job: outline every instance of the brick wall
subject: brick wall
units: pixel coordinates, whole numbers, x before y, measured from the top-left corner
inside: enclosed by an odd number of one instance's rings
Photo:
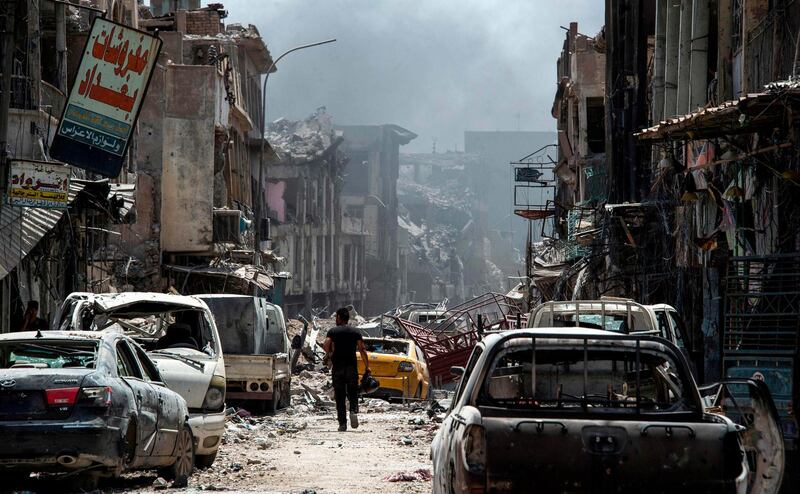
[[[215,35],[221,32],[220,27],[220,16],[218,12],[214,10],[198,10],[196,11],[188,11],[186,14],[186,33],[200,35]]]

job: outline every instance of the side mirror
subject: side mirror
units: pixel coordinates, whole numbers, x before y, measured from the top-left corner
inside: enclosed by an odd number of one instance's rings
[[[464,375],[465,371],[464,367],[458,366],[452,366],[450,369],[450,374],[454,376],[459,377]]]

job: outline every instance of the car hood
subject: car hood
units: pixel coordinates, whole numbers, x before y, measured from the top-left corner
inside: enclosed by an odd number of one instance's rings
[[[168,388],[180,394],[186,401],[189,408],[201,408],[211,380],[214,375],[220,375],[224,377],[224,363],[221,357],[211,356],[187,349],[169,349],[167,350],[154,351],[147,353],[158,368]]]

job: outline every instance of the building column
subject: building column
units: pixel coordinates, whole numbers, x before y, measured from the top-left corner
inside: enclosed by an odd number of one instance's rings
[[[689,110],[693,111],[697,108],[705,105],[708,101],[708,56],[709,14],[709,0],[693,0],[692,17],[692,27],[690,65],[690,92],[689,99],[690,105]]]
[[[656,7],[656,22],[655,41],[654,64],[653,87],[651,120],[653,124],[660,122],[664,117],[665,68],[666,48],[667,12],[667,4],[672,0],[657,0]]]
[[[679,56],[680,22],[680,4],[673,0],[667,0],[666,13],[665,51],[664,96],[664,106],[663,117],[666,118],[676,115],[677,111],[678,60]]]
[[[677,103],[676,114],[685,114],[690,111],[689,104],[691,61],[692,13],[692,6],[693,0],[682,0],[681,4],[679,53],[678,68],[677,91]]]

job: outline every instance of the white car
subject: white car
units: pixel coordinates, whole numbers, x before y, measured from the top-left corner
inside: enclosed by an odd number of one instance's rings
[[[189,424],[195,440],[196,466],[203,468],[208,467],[214,462],[225,428],[224,408],[226,385],[225,367],[220,339],[214,319],[207,305],[196,297],[144,292],[135,292],[99,294],[76,292],[67,297],[53,319],[52,330],[98,331],[117,326],[140,343],[157,366],[167,386],[185,399],[189,409]]]

